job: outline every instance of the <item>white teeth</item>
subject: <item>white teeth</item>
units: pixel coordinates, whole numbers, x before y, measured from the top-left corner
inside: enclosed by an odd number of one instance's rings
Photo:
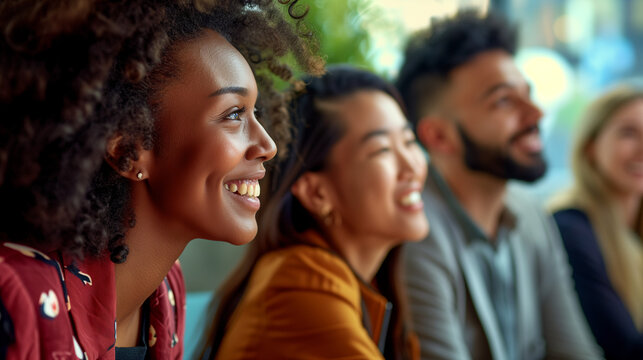
[[[416,204],[420,202],[421,202],[421,196],[420,192],[416,191],[414,191],[404,196],[400,201],[400,203],[405,206],[408,206]]]
[[[224,184],[224,188],[227,190],[237,194],[255,198],[259,196],[261,191],[259,183],[252,184],[250,183],[242,183],[238,185],[233,183],[234,184]]]
[[[239,187],[238,192],[241,195],[246,195],[247,193],[248,187],[246,183],[242,183]]]

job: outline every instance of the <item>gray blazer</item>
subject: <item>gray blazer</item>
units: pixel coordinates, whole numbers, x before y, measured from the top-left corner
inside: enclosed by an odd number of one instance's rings
[[[405,280],[414,330],[420,338],[422,359],[485,359],[508,360],[499,326],[493,311],[493,307],[480,274],[472,264],[472,255],[464,232],[455,217],[455,213],[436,186],[436,174],[433,168],[424,196],[425,209],[430,223],[430,234],[422,242],[405,244],[402,251],[405,270]],[[513,236],[510,245],[514,260],[516,296],[517,353],[518,359],[601,359],[600,351],[589,330],[574,293],[569,269],[559,235],[552,221],[537,204],[521,191],[510,186],[506,198],[506,207],[516,216],[518,236]]]

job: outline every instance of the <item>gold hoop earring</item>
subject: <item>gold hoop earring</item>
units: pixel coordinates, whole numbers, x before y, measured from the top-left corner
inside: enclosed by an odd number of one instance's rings
[[[319,215],[323,222],[327,227],[341,225],[342,221],[340,216],[334,211],[333,210],[330,204],[325,204],[322,208],[319,213]]]
[[[331,226],[332,224],[332,219],[330,215],[332,211],[332,207],[328,204],[324,204],[320,210],[319,212],[319,216],[323,222],[326,226]]]
[[[322,218],[325,225],[329,227],[333,225],[333,219],[330,212]]]

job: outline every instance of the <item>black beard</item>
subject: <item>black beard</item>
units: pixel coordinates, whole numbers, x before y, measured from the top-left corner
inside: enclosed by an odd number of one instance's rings
[[[484,172],[502,179],[513,179],[528,182],[533,182],[541,178],[545,173],[547,169],[547,165],[541,153],[531,155],[531,164],[527,165],[523,165],[514,160],[507,149],[505,152],[502,148],[495,148],[477,144],[471,137],[467,135],[463,128],[456,122],[456,125],[464,146],[465,156],[465,164],[471,170]],[[522,132],[513,136],[510,142],[529,132],[534,130],[532,127]]]

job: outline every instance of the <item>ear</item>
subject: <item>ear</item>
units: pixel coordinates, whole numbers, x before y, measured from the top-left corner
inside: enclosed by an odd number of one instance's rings
[[[453,140],[453,124],[441,117],[430,115],[422,118],[417,122],[416,130],[418,138],[430,153],[452,153],[455,151],[456,147]]]
[[[152,158],[151,150],[145,150],[142,146],[138,145],[136,147],[137,159],[129,158],[126,155],[126,150],[124,144],[123,135],[117,134],[107,141],[105,160],[119,175],[134,181],[140,181],[148,178]]]
[[[320,173],[310,172],[306,172],[297,179],[291,187],[291,192],[310,213],[322,217],[328,215],[334,207],[332,200],[330,188],[326,178]]]

